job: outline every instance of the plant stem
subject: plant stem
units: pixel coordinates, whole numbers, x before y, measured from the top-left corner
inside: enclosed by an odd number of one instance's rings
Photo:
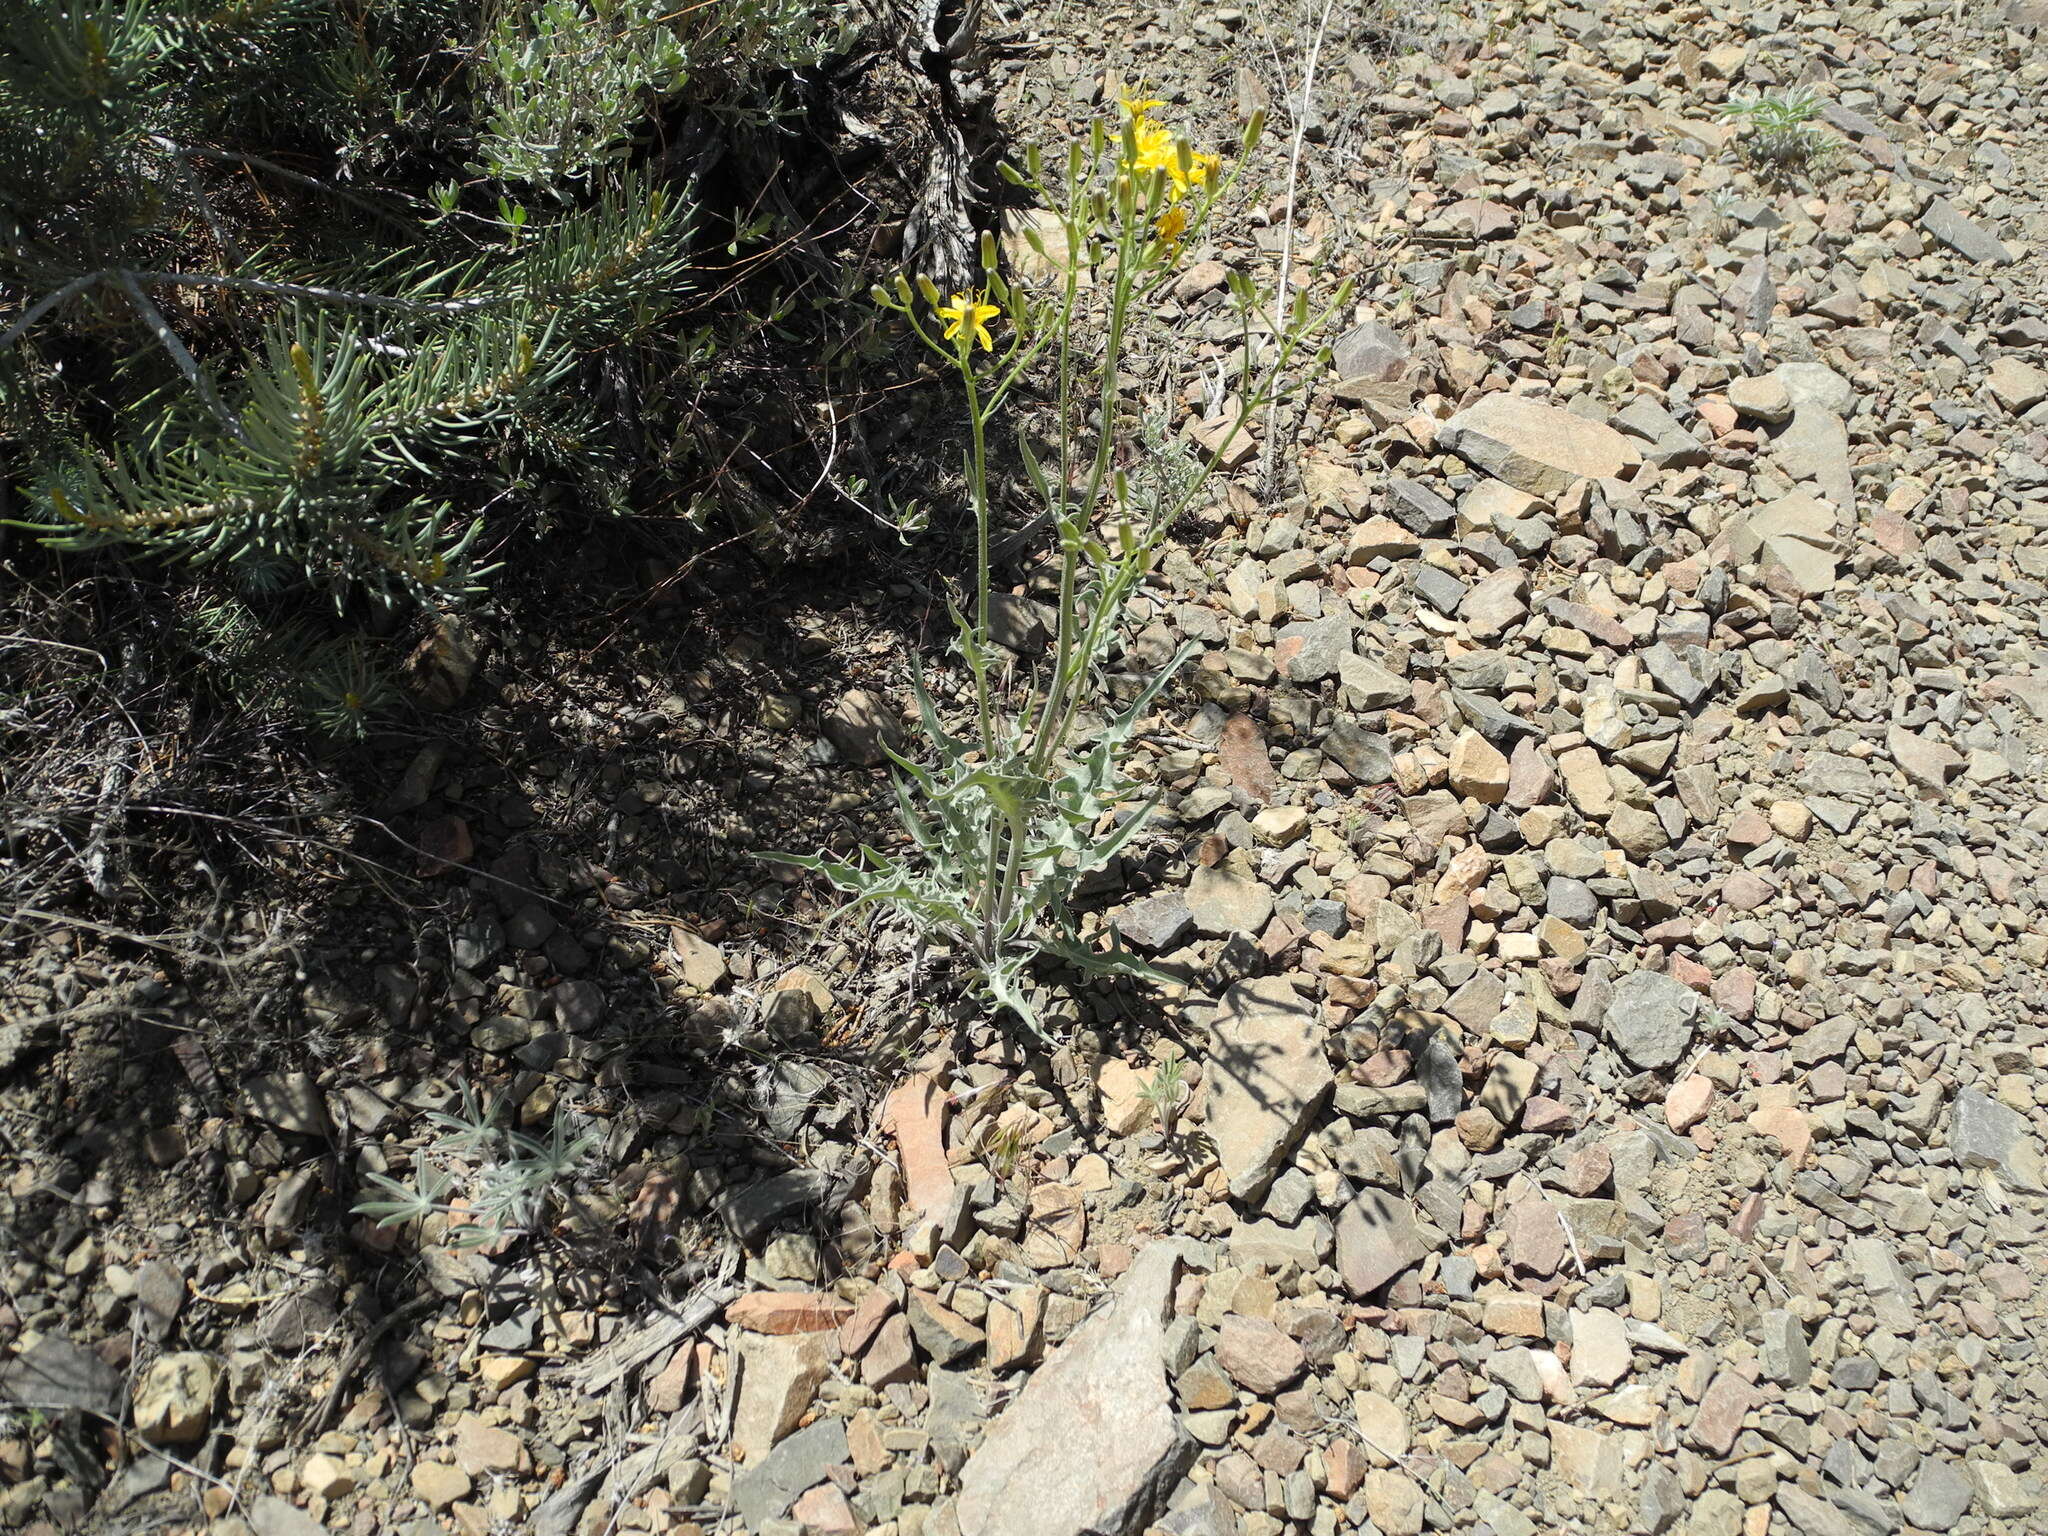
[[[1286,334],[1296,227],[1294,206],[1320,51],[1325,39],[1333,0],[1324,0],[1304,67],[1300,95],[1292,110],[1293,119],[1287,181],[1287,204],[1277,288],[1274,296],[1276,338]],[[1279,395],[1276,390],[1269,404],[1266,439],[1262,457],[1261,486],[1268,497],[1275,493]]]

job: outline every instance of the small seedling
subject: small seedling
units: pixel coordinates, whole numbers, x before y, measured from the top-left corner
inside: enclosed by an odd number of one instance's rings
[[[1742,151],[1751,161],[1766,170],[1780,173],[1802,168],[1812,170],[1832,150],[1833,142],[1820,125],[1822,100],[1811,87],[1802,86],[1784,92],[1762,94],[1752,100],[1729,102],[1721,115],[1743,125]]]
[[[1185,1070],[1185,1059],[1177,1054],[1162,1060],[1152,1080],[1139,1090],[1141,1098],[1152,1105],[1164,1137],[1171,1139],[1175,1117],[1179,1108]]]
[[[464,1218],[448,1232],[446,1243],[453,1248],[487,1247],[534,1228],[552,1196],[567,1197],[569,1185],[601,1138],[595,1130],[574,1134],[559,1105],[545,1139],[524,1134],[499,1123],[504,1101],[481,1101],[471,1086],[465,1085],[459,1111],[432,1113],[427,1120],[439,1133],[418,1158],[412,1185],[375,1172],[365,1176],[386,1198],[360,1200],[352,1209],[386,1228],[438,1213]]]
[[[1005,1182],[1013,1175],[1022,1157],[1024,1149],[1022,1127],[1015,1124],[994,1129],[986,1139],[983,1154],[990,1168]]]

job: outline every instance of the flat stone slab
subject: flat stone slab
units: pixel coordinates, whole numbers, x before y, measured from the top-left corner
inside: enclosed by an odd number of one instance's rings
[[[1178,1242],[1155,1242],[1140,1252],[1105,1304],[1087,1318],[1030,1379],[961,1470],[956,1510],[961,1536],[1134,1536],[1154,1519],[1195,1458],[1199,1446],[1181,1427],[1165,1371],[1165,1335],[1181,1253]]]
[[[1521,396],[1488,394],[1441,425],[1437,442],[1505,483],[1546,500],[1554,500],[1580,478],[1614,478],[1641,463],[1641,453],[1632,441],[1609,426],[1576,415],[1561,407]]]
[[[1251,1203],[1261,1198],[1332,1091],[1335,1077],[1323,1050],[1323,1032],[1314,1003],[1301,997],[1283,977],[1240,981],[1222,997],[1212,1028],[1215,1042],[1204,1073],[1209,1085],[1207,1123],[1233,1198]]]

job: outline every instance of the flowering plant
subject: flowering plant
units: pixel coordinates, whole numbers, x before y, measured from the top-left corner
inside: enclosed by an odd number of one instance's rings
[[[993,238],[982,238],[980,288],[952,295],[902,277],[873,296],[957,373],[969,427],[964,479],[977,539],[971,605],[953,605],[957,648],[971,685],[973,718],[946,723],[920,670],[913,678],[924,753],[895,754],[897,804],[911,848],[903,855],[863,845],[853,856],[784,856],[864,901],[891,904],[969,965],[988,1000],[1042,1034],[1027,982],[1036,962],[1051,955],[1087,974],[1157,974],[1120,947],[1100,951],[1079,935],[1070,903],[1081,880],[1110,863],[1142,828],[1153,805],[1124,770],[1124,746],[1188,652],[1177,654],[1081,746],[1084,718],[1104,691],[1102,674],[1128,599],[1149,572],[1170,526],[1194,501],[1307,339],[1346,298],[1341,290],[1316,314],[1298,291],[1277,333],[1251,282],[1233,271],[1228,282],[1244,331],[1233,410],[1192,448],[1164,414],[1134,424],[1145,448],[1127,467],[1119,462],[1120,376],[1137,331],[1156,322],[1185,242],[1201,229],[1236,177],[1156,118],[1161,101],[1129,98],[1069,150],[1063,178],[1051,183],[1036,149],[1003,173],[1050,213],[1023,231],[1038,277],[1004,277]],[[1049,368],[1054,417],[1042,451],[1019,432],[1019,458],[1059,558],[1048,656],[1021,676],[1010,672],[991,625],[991,428],[1020,379]],[[1255,118],[1241,142],[1248,156],[1262,126]]]

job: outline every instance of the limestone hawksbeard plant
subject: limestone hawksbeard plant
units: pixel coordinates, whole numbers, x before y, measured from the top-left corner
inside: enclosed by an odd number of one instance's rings
[[[1309,337],[1347,297],[1340,289],[1319,312],[1299,290],[1276,333],[1272,308],[1241,273],[1229,279],[1244,340],[1224,423],[1191,444],[1167,413],[1132,422],[1117,385],[1135,341],[1157,326],[1185,244],[1199,233],[1234,182],[1219,156],[1199,150],[1155,116],[1162,102],[1129,98],[1069,149],[1063,175],[1053,180],[1036,150],[1003,173],[1049,213],[1024,231],[1036,276],[1004,276],[993,239],[983,238],[977,291],[951,294],[902,278],[873,296],[956,374],[966,417],[965,490],[976,533],[972,583],[951,606],[967,705],[943,714],[921,668],[914,673],[920,748],[892,756],[905,845],[898,851],[864,846],[851,856],[783,856],[865,903],[886,903],[966,967],[989,1002],[1040,1035],[1044,1026],[1029,985],[1034,967],[1050,957],[1086,975],[1158,973],[1118,946],[1102,950],[1082,937],[1071,902],[1082,880],[1109,863],[1143,829],[1154,802],[1125,770],[1126,743],[1189,653],[1177,654],[1102,724],[1092,720],[1127,601],[1151,569],[1169,528],[1196,498]],[[1026,377],[1052,398],[1051,421],[1017,433],[1018,459],[1058,562],[1049,654],[1029,668],[1013,668],[991,632],[991,430]],[[1248,153],[1260,132],[1255,119],[1240,146]],[[1140,451],[1117,453],[1120,430]]]

